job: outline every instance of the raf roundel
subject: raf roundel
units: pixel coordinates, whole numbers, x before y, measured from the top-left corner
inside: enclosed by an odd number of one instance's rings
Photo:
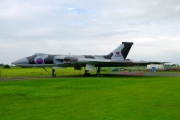
[[[43,59],[41,58],[39,58],[35,61],[39,64],[42,64],[43,63]]]

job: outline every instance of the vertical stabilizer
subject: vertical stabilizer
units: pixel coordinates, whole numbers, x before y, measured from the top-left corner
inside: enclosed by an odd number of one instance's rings
[[[133,42],[123,42],[121,43],[125,45],[121,52],[122,56],[123,54],[123,56],[125,60],[133,44]]]
[[[109,54],[110,55],[104,56],[106,59],[110,58],[108,59],[121,60],[125,60],[133,44],[133,42],[121,42],[123,43],[114,50],[114,51]]]

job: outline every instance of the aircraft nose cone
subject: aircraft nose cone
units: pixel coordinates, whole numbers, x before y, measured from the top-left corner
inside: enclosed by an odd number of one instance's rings
[[[27,58],[24,58],[17,60],[12,63],[12,64],[17,65],[29,64],[29,62]]]

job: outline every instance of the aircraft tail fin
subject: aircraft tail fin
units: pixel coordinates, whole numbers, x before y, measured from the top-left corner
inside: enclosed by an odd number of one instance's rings
[[[123,43],[119,46],[113,51],[108,55],[103,57],[116,60],[125,60],[133,44],[133,42],[121,42]]]

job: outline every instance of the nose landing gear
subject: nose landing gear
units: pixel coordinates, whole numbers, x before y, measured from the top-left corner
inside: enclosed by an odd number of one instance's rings
[[[56,77],[55,70],[56,69],[52,69],[52,77],[55,78]]]
[[[97,76],[100,77],[104,75],[100,74],[101,68],[101,67],[102,66],[98,66],[97,69]]]

